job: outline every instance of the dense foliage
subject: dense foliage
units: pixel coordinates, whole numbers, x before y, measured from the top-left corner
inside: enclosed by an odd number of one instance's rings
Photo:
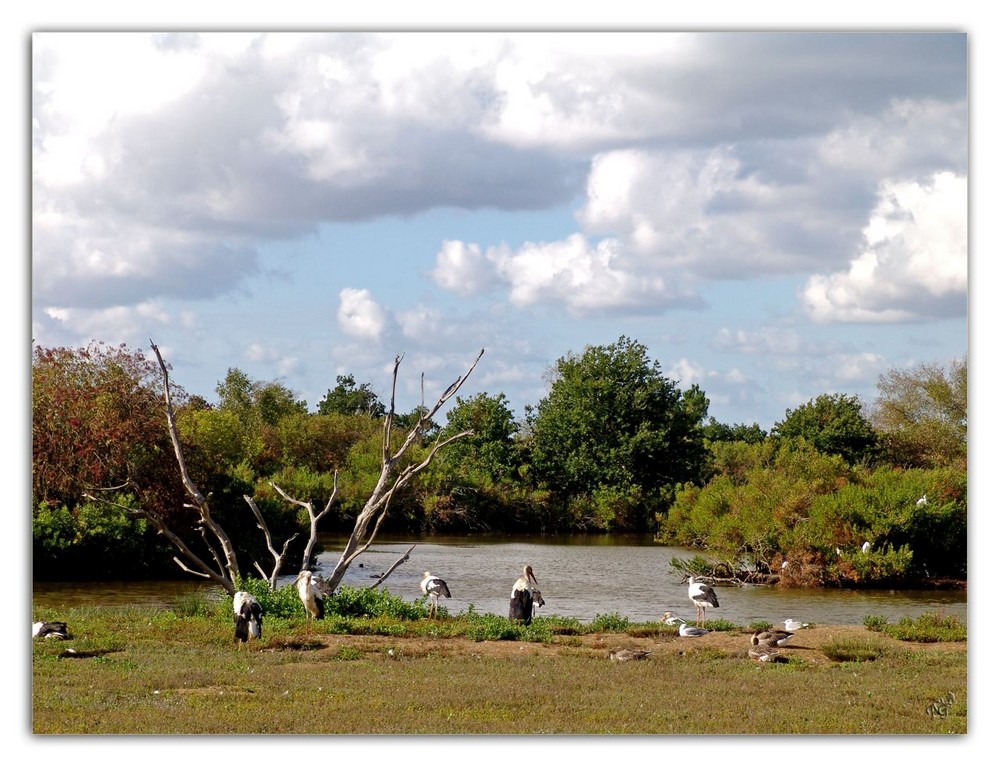
[[[847,394],[822,394],[794,409],[769,432],[755,424],[724,424],[709,416],[709,398],[696,386],[683,391],[661,371],[644,346],[626,337],[564,356],[551,369],[548,394],[519,421],[503,393],[458,397],[446,420],[412,448],[413,460],[425,456],[434,438],[470,433],[438,454],[428,469],[394,498],[383,532],[479,532],[654,531],[661,542],[698,549],[732,569],[762,573],[790,585],[851,585],[965,577],[967,547],[965,363],[889,371],[879,379],[879,399],[870,406]],[[144,522],[111,506],[96,507],[84,494],[116,487],[123,504],[156,509],[183,534],[195,534],[166,426],[159,370],[140,353],[95,343],[83,349],[35,349],[33,359],[33,548],[36,577],[127,577],[128,570],[177,576],[170,552]],[[213,513],[239,546],[241,562],[271,561],[244,495],[253,496],[278,542],[300,531],[288,564],[297,567],[308,521],[303,510],[282,499],[271,484],[321,509],[339,482],[334,511],[324,519],[325,532],[345,532],[368,498],[379,474],[384,407],[367,384],[341,374],[313,413],[282,383],[256,381],[233,367],[215,389],[216,402],[175,389],[177,424],[189,471],[202,491],[211,495]],[[421,412],[396,415],[396,440]]]

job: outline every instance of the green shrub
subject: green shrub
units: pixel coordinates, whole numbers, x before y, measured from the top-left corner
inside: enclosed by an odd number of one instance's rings
[[[521,638],[522,629],[508,619],[490,614],[486,614],[476,618],[468,630],[466,636],[475,641],[482,641],[513,640]]]
[[[594,620],[588,625],[588,630],[592,632],[600,631],[620,633],[625,631],[630,625],[629,619],[621,617],[617,612],[613,614],[605,614],[597,615]]]
[[[884,656],[888,651],[888,647],[883,643],[869,640],[843,639],[824,643],[819,646],[820,651],[831,660],[839,662],[857,662],[872,661]]]
[[[926,612],[915,618],[903,616],[896,625],[890,624],[883,618],[879,621],[873,620],[870,624],[867,616],[865,620],[865,627],[903,641],[929,642],[950,641],[967,641],[967,627],[956,617]]]

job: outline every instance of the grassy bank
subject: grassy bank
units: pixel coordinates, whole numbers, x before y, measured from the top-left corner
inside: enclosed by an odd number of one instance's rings
[[[351,733],[355,734],[548,733],[661,734],[680,733],[966,733],[967,723],[967,644],[946,633],[943,641],[903,641],[884,628],[817,626],[797,632],[792,646],[780,650],[785,662],[760,664],[747,657],[750,627],[724,627],[698,639],[678,638],[675,628],[661,624],[630,624],[608,615],[587,625],[544,618],[504,639],[474,639],[469,627],[507,623],[492,616],[460,615],[437,621],[332,617],[313,625],[296,618],[266,620],[263,640],[248,647],[233,646],[231,625],[221,611],[77,608],[60,613],[74,635],[70,641],[33,640],[32,729],[33,733],[170,734],[207,733]],[[614,662],[607,653],[624,648],[648,650],[653,654],[643,661]]]

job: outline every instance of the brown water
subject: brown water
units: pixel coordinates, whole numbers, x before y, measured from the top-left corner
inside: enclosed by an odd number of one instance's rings
[[[356,560],[342,584],[365,587],[400,557],[412,543],[417,543],[407,562],[400,565],[382,586],[408,601],[418,598],[421,576],[425,569],[447,580],[453,598],[440,602],[453,614],[465,611],[471,604],[478,613],[507,614],[510,590],[525,564],[532,564],[546,602],[539,614],[572,617],[585,621],[615,613],[634,622],[657,620],[667,610],[692,621],[695,613],[680,575],[669,566],[672,557],[690,558],[693,552],[653,544],[648,538],[615,536],[575,536],[538,539],[436,537],[380,542]],[[723,618],[743,626],[758,620],[778,622],[790,617],[798,621],[859,626],[867,615],[881,615],[894,622],[904,616],[915,617],[927,611],[955,616],[967,622],[967,594],[965,590],[886,590],[778,589],[771,586],[716,586],[720,607],[708,610],[708,618]],[[35,583],[33,597],[35,609],[58,612],[59,606],[89,604],[171,606],[178,597],[199,592],[222,598],[218,588],[200,581],[110,583]],[[318,556],[319,572],[329,575],[339,558],[343,539],[325,538],[326,553]]]

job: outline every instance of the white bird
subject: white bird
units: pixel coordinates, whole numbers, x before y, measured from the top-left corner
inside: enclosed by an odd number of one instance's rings
[[[70,638],[66,623],[62,622],[40,622],[32,623],[32,637],[60,639],[65,640]]]
[[[245,644],[250,638],[259,639],[262,634],[262,620],[263,616],[261,606],[249,592],[239,591],[234,595],[233,602],[234,624],[234,641]]]
[[[688,626],[686,623],[682,622],[679,627],[678,631],[678,635],[682,637],[698,637],[711,632],[708,629]]]
[[[705,622],[705,612],[707,607],[711,606],[715,608],[719,607],[719,602],[713,589],[707,585],[696,581],[694,576],[690,575],[687,580],[689,585],[688,592],[689,599],[693,602],[697,611],[696,623],[702,627]]]
[[[525,626],[531,624],[533,608],[532,583],[539,585],[530,565],[526,565],[523,570],[523,575],[515,581],[510,595],[509,620],[523,622]]]
[[[871,550],[871,546],[872,546],[870,542],[866,540],[863,544],[861,548],[862,553],[867,553]]]
[[[441,595],[451,599],[451,594],[445,581],[437,576],[433,576],[429,571],[425,571],[420,586],[422,593],[430,598],[429,617],[434,618],[437,614],[438,601]]]
[[[661,618],[661,619],[658,621],[667,625],[679,625],[683,620],[672,615],[671,611],[666,611]]]
[[[789,632],[793,632],[811,626],[811,623],[803,623],[796,621],[792,619],[785,619],[783,623],[785,630]]]
[[[316,620],[322,620],[325,614],[323,597],[328,590],[324,589],[322,582],[309,570],[303,570],[299,574],[294,584],[308,616]]]
[[[918,507],[927,504],[928,501],[926,493],[917,500],[916,504]]]
[[[756,647],[762,645],[769,647],[782,647],[787,645],[793,637],[793,633],[776,629],[764,630],[758,629],[751,637],[750,642],[752,646]]]

